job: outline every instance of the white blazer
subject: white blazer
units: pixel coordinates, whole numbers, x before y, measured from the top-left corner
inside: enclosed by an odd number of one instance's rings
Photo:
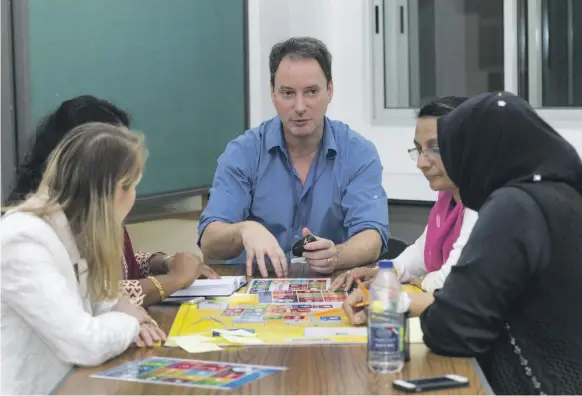
[[[461,253],[469,238],[472,230],[478,218],[478,213],[465,207],[463,216],[463,220],[459,236],[455,242],[447,260],[439,270],[428,273],[424,259],[424,253],[427,229],[426,226],[422,235],[393,261],[394,266],[397,272],[400,282],[407,282],[425,276],[422,282],[422,289],[431,293],[442,287],[450,271],[452,266],[456,265]]]
[[[52,391],[74,366],[92,366],[99,365],[123,352],[137,339],[140,327],[136,318],[123,313],[111,311],[114,302],[93,303],[87,297],[87,263],[80,256],[66,217],[62,212],[55,214],[48,223],[30,213],[12,212],[2,218],[1,297],[1,386],[3,394],[46,394]]]

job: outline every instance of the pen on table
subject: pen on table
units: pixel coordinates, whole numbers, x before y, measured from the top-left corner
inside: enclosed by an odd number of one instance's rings
[[[336,307],[338,308],[333,308],[324,310],[322,311],[314,312],[314,315],[319,315],[333,313],[342,311],[343,308],[341,307]]]
[[[342,311],[344,309],[341,307],[336,307],[338,308],[333,308],[320,311],[314,313],[314,315],[319,316],[319,315],[333,313]],[[365,307],[369,305],[369,301],[362,301],[362,302],[355,304],[355,306],[353,307],[360,308]]]
[[[369,296],[369,294],[368,290],[363,282],[362,283],[358,276],[354,276],[354,279],[355,281],[366,297],[367,299]]]

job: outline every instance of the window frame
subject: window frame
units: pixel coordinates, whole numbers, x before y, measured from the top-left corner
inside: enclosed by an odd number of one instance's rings
[[[419,108],[385,108],[385,93],[387,89],[394,93],[391,97],[394,103],[397,93],[408,96],[410,85],[408,67],[408,38],[405,38],[405,56],[396,56],[398,49],[402,47],[402,40],[395,39],[387,43],[385,39],[384,0],[368,0],[368,28],[371,35],[372,109],[371,116],[372,126],[409,126]],[[555,128],[580,129],[582,122],[582,107],[566,107],[560,108],[535,106],[541,102],[542,76],[542,0],[522,0],[528,3],[527,13],[528,79],[528,86],[530,101],[540,116]],[[503,0],[504,54],[504,89],[517,94],[519,85],[519,53],[522,49],[518,38],[519,20],[518,0]],[[396,73],[391,73],[391,80],[385,78],[384,48],[387,44],[393,63],[401,61],[406,78]],[[394,7],[404,6],[408,0],[390,0]],[[399,14],[389,16],[397,21]],[[397,89],[393,89],[391,84],[396,84]],[[406,8],[403,15],[407,19]]]

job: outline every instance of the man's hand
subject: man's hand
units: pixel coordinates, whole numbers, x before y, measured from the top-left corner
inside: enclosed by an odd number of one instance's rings
[[[338,251],[335,244],[330,240],[318,237],[314,235],[318,240],[309,243],[304,246],[304,251],[303,256],[306,260],[307,264],[311,266],[313,270],[321,274],[331,274],[336,269],[338,262]],[[303,228],[302,233],[303,238],[311,234],[308,228]]]
[[[247,221],[241,224],[241,236],[246,254],[246,268],[247,276],[252,276],[253,264],[255,257],[262,277],[267,277],[268,273],[265,261],[265,256],[268,257],[276,273],[277,277],[283,277],[288,275],[288,266],[287,259],[276,238],[262,225],[256,222],[251,221]]]

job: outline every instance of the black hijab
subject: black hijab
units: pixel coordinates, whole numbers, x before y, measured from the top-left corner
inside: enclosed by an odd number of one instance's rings
[[[449,177],[459,188],[462,202],[466,207],[478,211],[489,195],[499,188],[510,184],[537,182],[547,180],[567,183],[582,194],[582,163],[575,149],[537,114],[526,101],[510,93],[504,92],[493,92],[476,96],[466,101],[450,113],[437,120],[438,142],[443,163]]]

